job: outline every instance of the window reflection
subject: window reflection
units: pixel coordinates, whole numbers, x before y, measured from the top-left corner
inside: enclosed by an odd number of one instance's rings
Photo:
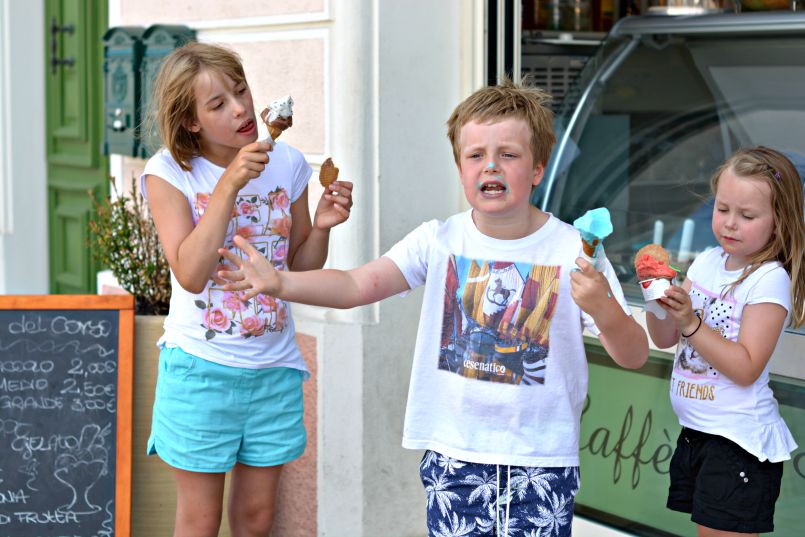
[[[641,303],[632,261],[635,252],[649,242],[661,242],[671,253],[673,261],[684,270],[701,251],[716,245],[710,226],[712,202],[709,186],[710,174],[738,148],[764,144],[786,153],[805,177],[805,103],[800,92],[805,85],[805,54],[786,37],[746,37],[734,36],[643,36],[638,45],[624,53],[622,63],[592,93],[572,130],[562,155],[553,154],[552,160],[559,162],[554,180],[547,178],[536,202],[563,220],[572,221],[590,208],[608,206],[615,229],[604,245],[629,298]],[[573,107],[601,67],[625,49],[629,37],[618,37],[607,40],[582,73],[577,87],[569,93],[555,121],[559,134],[570,123]]]

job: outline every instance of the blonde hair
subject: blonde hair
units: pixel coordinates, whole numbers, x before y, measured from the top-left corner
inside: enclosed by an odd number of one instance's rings
[[[485,87],[474,92],[457,106],[447,121],[448,137],[451,141],[455,161],[459,164],[460,154],[460,132],[463,126],[472,121],[482,123],[512,118],[525,120],[531,134],[530,147],[535,164],[545,165],[549,159],[552,148],[556,140],[552,127],[553,114],[548,105],[552,99],[548,93],[541,89],[514,82],[509,79],[504,79],[498,85]]]
[[[189,131],[189,125],[196,121],[195,80],[200,73],[207,70],[228,77],[238,84],[246,81],[244,70],[239,56],[234,52],[221,46],[207,43],[190,42],[175,50],[166,57],[159,70],[154,86],[154,93],[147,121],[157,126],[162,142],[182,169],[188,172],[191,168],[190,160],[201,153],[199,134]]]
[[[791,326],[796,328],[805,324],[805,267],[802,262],[805,251],[805,219],[803,205],[803,186],[802,181],[796,169],[789,159],[779,152],[762,146],[739,150],[718,169],[711,179],[711,190],[716,195],[720,177],[724,171],[730,169],[737,176],[762,181],[769,185],[771,193],[771,204],[774,220],[772,234],[767,244],[760,250],[750,256],[750,263],[746,266],[738,280],[725,291],[730,292],[765,262],[776,260],[781,263],[791,278]]]

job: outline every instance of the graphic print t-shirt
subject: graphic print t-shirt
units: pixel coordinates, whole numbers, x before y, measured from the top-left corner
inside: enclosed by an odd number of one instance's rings
[[[307,371],[296,344],[290,305],[267,295],[260,295],[249,300],[241,300],[239,293],[226,292],[210,279],[202,293],[194,294],[183,289],[171,271],[172,294],[169,314],[165,322],[165,332],[158,344],[180,347],[189,353],[214,362],[237,367],[254,368],[285,366]],[[278,270],[285,270],[291,223],[290,205],[302,194],[313,171],[300,152],[280,141],[275,146],[268,164],[260,176],[252,180],[238,193],[227,230],[224,246],[237,255],[243,255],[232,242],[235,233],[243,236],[272,262]],[[144,178],[150,174],[162,178],[185,194],[195,223],[203,216],[214,188],[224,169],[199,156],[191,160],[192,171],[187,172],[182,170],[165,149],[148,160],[141,178],[141,190],[145,197]]]
[[[582,248],[578,231],[552,216],[538,231],[520,240],[498,240],[484,235],[475,228],[470,211],[453,216],[445,222],[433,221],[421,225],[385,254],[397,265],[412,289],[425,284],[425,289],[406,412],[403,446],[412,449],[431,449],[461,460],[482,463],[539,466],[577,466],[580,416],[587,389],[587,365],[582,336],[584,326],[598,334],[591,318],[582,312],[571,298],[569,275]],[[629,312],[611,265],[606,261],[605,275],[624,311]]]
[[[778,405],[769,386],[769,363],[754,384],[746,387],[736,384],[712,366],[682,337],[677,347],[670,389],[671,402],[681,425],[697,430],[722,436],[731,440],[763,461],[767,459],[777,462],[788,459],[796,445],[779,412]],[[790,281],[787,273],[778,262],[770,262],[761,266],[731,293],[725,295],[723,291],[741,276],[742,270],[726,270],[727,257],[722,248],[718,247],[698,255],[686,275],[692,285],[689,294],[695,314],[704,320],[700,330],[710,329],[726,339],[737,341],[743,318],[744,307],[751,304],[772,303],[790,309],[789,287]]]

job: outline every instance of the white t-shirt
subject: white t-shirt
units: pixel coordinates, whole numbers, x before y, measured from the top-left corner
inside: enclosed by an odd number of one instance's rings
[[[790,454],[797,446],[779,412],[778,405],[769,386],[769,363],[753,385],[744,387],[735,383],[712,367],[681,337],[677,347],[670,388],[671,402],[682,426],[708,433],[722,436],[736,443],[761,461],[779,462],[790,458]],[[726,270],[727,254],[718,246],[698,256],[690,267],[687,276],[691,283],[690,296],[694,311],[704,320],[700,330],[711,329],[730,341],[737,341],[744,307],[751,304],[766,303],[778,304],[790,312],[790,278],[779,262],[770,262],[762,265],[731,293],[722,298],[723,291],[740,277],[742,270]]]
[[[588,372],[582,334],[584,326],[599,334],[590,316],[584,314],[571,298],[569,275],[582,248],[578,231],[552,216],[538,231],[520,240],[498,240],[482,234],[472,221],[471,211],[458,214],[443,222],[434,220],[421,225],[384,254],[398,266],[411,288],[426,285],[417,338],[404,427],[403,447],[413,449],[431,449],[458,459],[477,463],[559,467],[578,465],[580,417],[587,390]],[[627,314],[629,310],[611,265],[606,260],[605,271],[614,295]]]
[[[307,369],[296,344],[294,326],[289,303],[262,294],[244,303],[235,293],[225,292],[210,279],[202,293],[195,294],[183,289],[171,271],[172,294],[169,313],[164,324],[165,331],[157,345],[178,346],[187,352],[213,362],[235,367],[258,368],[281,366],[299,369],[307,373]],[[291,226],[290,208],[307,186],[312,170],[299,151],[279,141],[270,154],[270,161],[261,175],[251,181],[238,193],[224,243],[225,247],[240,255],[232,240],[236,233],[245,237],[273,263],[278,270],[286,270],[286,258]],[[141,191],[145,197],[144,179],[146,175],[155,175],[165,180],[186,195],[195,225],[203,214],[217,181],[225,170],[202,157],[193,158],[190,162],[192,170],[188,172],[182,170],[164,148],[148,160],[141,177]]]

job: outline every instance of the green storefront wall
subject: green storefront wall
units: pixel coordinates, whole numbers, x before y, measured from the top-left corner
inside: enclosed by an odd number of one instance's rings
[[[636,371],[623,369],[615,365],[596,338],[585,338],[590,374],[588,395],[582,419],[580,444],[581,454],[581,489],[576,499],[577,513],[623,529],[636,535],[677,536],[696,537],[696,528],[687,515],[666,509],[669,464],[680,428],[669,399],[669,383],[673,356],[667,352],[651,351],[647,365]],[[801,537],[803,533],[803,507],[805,500],[805,385],[801,380],[772,376],[772,386],[783,417],[800,446],[784,464],[784,475],[780,497],[776,505],[775,532],[766,535],[777,537]]]

